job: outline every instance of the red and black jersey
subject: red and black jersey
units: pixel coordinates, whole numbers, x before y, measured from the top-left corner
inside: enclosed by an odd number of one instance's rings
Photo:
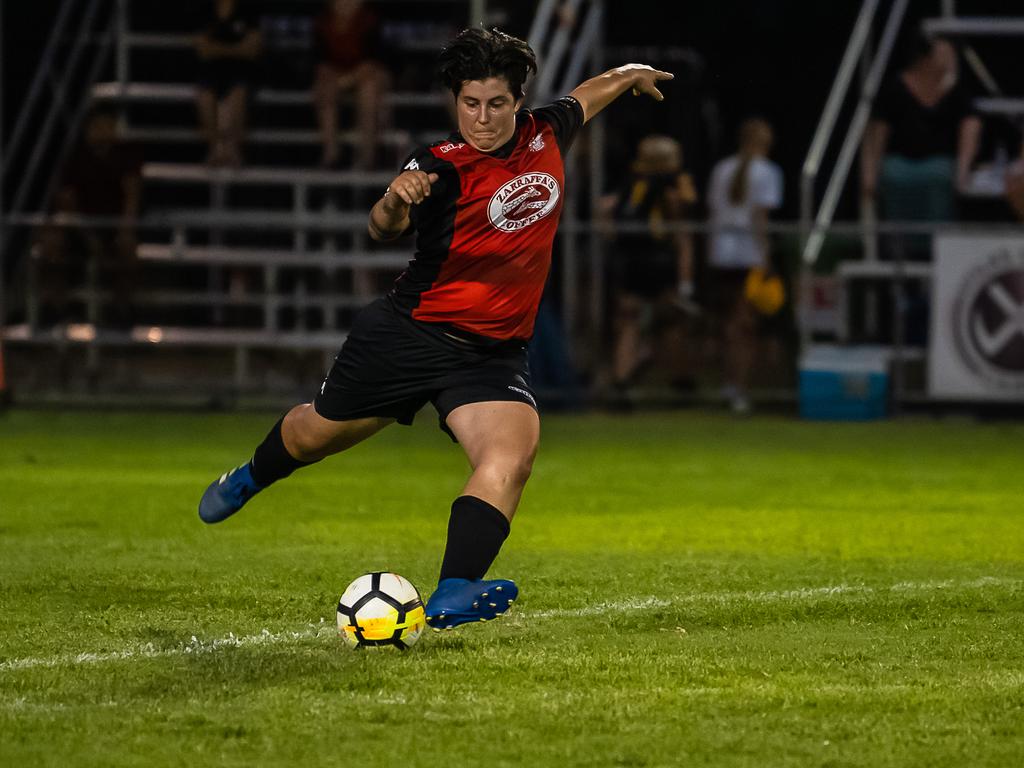
[[[487,154],[472,147],[458,134],[412,152],[403,169],[417,169],[440,176],[423,203],[411,207],[410,218],[417,235],[415,257],[397,281],[391,295],[396,305],[418,321],[443,324],[459,331],[493,340],[528,339],[532,334],[535,317],[550,267],[552,246],[564,199],[564,157],[585,119],[580,103],[571,97],[564,97],[547,106],[517,113],[515,135],[501,148]]]

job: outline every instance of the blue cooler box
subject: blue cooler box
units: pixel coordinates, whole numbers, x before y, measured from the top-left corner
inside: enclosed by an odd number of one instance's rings
[[[823,420],[866,420],[884,418],[886,414],[889,381],[888,366],[888,351],[883,348],[866,346],[846,347],[827,345],[815,345],[808,348],[801,360],[799,370],[799,400],[800,414],[803,418]]]

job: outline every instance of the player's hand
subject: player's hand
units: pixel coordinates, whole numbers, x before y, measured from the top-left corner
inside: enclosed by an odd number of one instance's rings
[[[412,205],[422,203],[424,199],[430,195],[432,186],[439,178],[438,173],[428,173],[417,170],[410,170],[402,173],[392,181],[384,197],[384,205],[390,212],[406,209]]]
[[[664,96],[655,84],[663,80],[670,80],[674,78],[673,74],[665,71],[657,70],[647,65],[637,64],[628,64],[621,68],[633,75],[632,95],[646,94],[658,101],[662,101]]]

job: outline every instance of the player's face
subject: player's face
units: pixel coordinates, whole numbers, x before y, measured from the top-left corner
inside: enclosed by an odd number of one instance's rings
[[[511,138],[515,130],[515,114],[521,103],[514,98],[507,82],[501,78],[492,77],[484,80],[465,81],[456,99],[456,108],[459,131],[469,144],[480,151],[487,152],[497,149]]]

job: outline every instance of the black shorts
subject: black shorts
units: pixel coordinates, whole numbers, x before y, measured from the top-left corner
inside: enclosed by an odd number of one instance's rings
[[[523,402],[537,409],[536,398],[531,386],[525,342],[515,340],[482,345],[451,335],[439,326],[414,320],[395,307],[388,296],[375,301],[359,313],[345,342],[313,403],[316,412],[325,418],[338,421],[372,417],[395,418],[400,424],[411,425],[416,413],[429,401],[439,414],[441,428],[455,439],[445,420],[455,408],[469,403],[497,401]]]

